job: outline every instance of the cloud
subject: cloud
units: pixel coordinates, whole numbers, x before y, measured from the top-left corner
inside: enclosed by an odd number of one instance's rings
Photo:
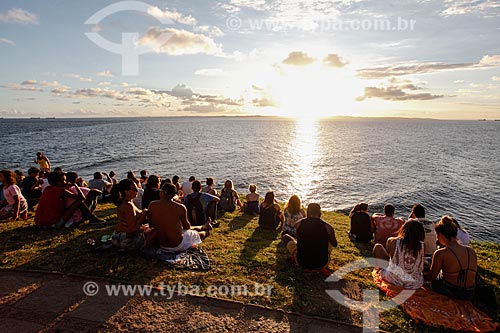
[[[383,87],[379,88],[375,87],[366,87],[365,90],[364,95],[355,99],[358,101],[362,101],[366,99],[373,98],[378,98],[391,101],[397,101],[420,100],[429,100],[436,99],[444,97],[444,95],[435,95],[428,93],[407,93],[402,89],[398,87]]]
[[[454,81],[453,82],[453,83],[458,84],[466,83],[465,82],[465,80],[456,80]]]
[[[184,15],[176,11],[171,11],[167,9],[163,10],[155,6],[152,6],[148,8],[148,14],[158,19],[169,19],[169,20],[183,24],[190,25],[195,25],[197,22],[195,18],[189,15],[188,16],[184,16]]]
[[[443,16],[474,15],[478,15],[482,17],[493,17],[500,16],[500,3],[496,0],[478,0],[474,1],[466,0],[446,0],[446,4],[449,6],[440,14]]]
[[[50,81],[52,82],[46,81],[42,81],[41,83],[40,81],[40,86],[56,87],[60,85],[60,83],[56,81]]]
[[[139,44],[149,46],[156,52],[161,53],[165,53],[171,55],[200,54],[215,54],[222,53],[221,47],[215,43],[213,39],[201,34],[197,34],[184,30],[173,29],[173,28],[162,29],[154,27],[148,30],[139,40]]]
[[[14,46],[16,45],[13,41],[5,38],[0,38],[0,43],[3,43],[8,44]]]
[[[99,86],[109,86],[113,83],[106,81],[101,81],[103,82],[99,82],[98,85]]]
[[[491,79],[494,81],[500,81],[500,76],[493,76]]]
[[[222,76],[226,74],[227,73],[223,70],[219,68],[208,68],[206,69],[202,69],[196,70],[194,74],[196,75],[205,76]]]
[[[110,70],[106,70],[104,71],[103,71],[96,73],[97,76],[104,77],[109,77],[111,78],[115,76]]]
[[[64,77],[78,79],[82,82],[92,82],[92,79],[90,78],[84,77],[80,75],[71,73],[67,73],[63,75]]]
[[[289,54],[287,58],[282,61],[282,63],[289,65],[301,66],[305,66],[310,64],[314,62],[316,60],[313,58],[308,56],[305,52],[299,51],[294,51]]]
[[[272,99],[265,97],[261,98],[256,98],[252,100],[252,104],[255,106],[260,107],[275,107],[276,105],[276,101],[275,103]]]
[[[456,70],[476,69],[496,67],[500,66],[500,55],[494,55],[492,56],[486,55],[477,63],[460,63],[456,64],[436,63],[432,62],[426,63],[398,64],[381,67],[358,69],[358,76],[365,79],[376,79],[385,78],[391,76],[402,76],[407,75],[431,73],[443,71]]]
[[[194,95],[193,90],[186,85],[184,84],[177,84],[171,91],[169,94],[173,96],[180,97],[190,97]]]
[[[198,32],[206,34],[211,37],[220,37],[224,35],[223,31],[219,28],[214,26],[203,25],[201,26],[196,26],[192,29],[196,32]]]
[[[218,105],[208,104],[192,104],[182,109],[182,111],[188,111],[200,113],[225,113],[229,110],[226,107]]]
[[[362,101],[371,98],[377,98],[392,101],[424,100],[430,100],[444,97],[444,95],[437,95],[421,91],[426,89],[426,83],[421,81],[416,82],[409,80],[404,80],[394,77],[388,80],[387,86],[377,87],[365,87],[364,95],[357,98],[356,101]]]
[[[486,66],[500,66],[500,55],[495,55],[491,56],[487,55],[480,60],[479,65]]]
[[[32,91],[41,92],[44,90],[40,88],[39,88],[32,84],[26,85],[11,83],[1,87],[3,87],[11,90],[28,91]]]
[[[341,58],[339,55],[335,54],[329,54],[323,59],[323,63],[327,66],[332,67],[339,68],[343,67],[348,64],[348,62]]]
[[[33,85],[37,84],[37,81],[35,80],[26,80],[22,82],[21,85]]]
[[[35,14],[19,8],[13,8],[8,10],[5,14],[0,12],[0,23],[14,23],[18,24],[27,25],[31,24],[36,25],[39,23],[37,14]]]
[[[59,95],[59,94],[63,94],[69,91],[70,89],[70,87],[63,85],[61,86],[56,88],[51,91],[53,93]]]

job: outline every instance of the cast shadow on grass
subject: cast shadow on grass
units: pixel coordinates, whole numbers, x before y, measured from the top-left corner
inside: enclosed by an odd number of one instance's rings
[[[229,223],[229,229],[233,231],[236,230],[241,229],[247,226],[248,223],[253,220],[256,216],[247,214],[243,214],[239,215],[236,215]]]
[[[254,261],[257,254],[260,250],[268,247],[278,237],[279,231],[266,229],[259,227],[257,227],[249,238],[245,242],[239,258],[240,263],[247,264]],[[249,222],[248,219],[245,224]]]

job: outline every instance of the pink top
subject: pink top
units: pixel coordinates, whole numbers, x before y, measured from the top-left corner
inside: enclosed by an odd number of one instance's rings
[[[18,196],[19,201],[24,201],[25,199],[21,193],[21,192],[20,188],[16,185],[12,185],[3,188],[5,189],[3,189],[5,200],[6,198],[7,204],[8,206],[12,206],[15,202],[15,196]]]
[[[396,237],[400,228],[404,224],[404,220],[400,218],[396,218],[389,216],[377,214],[373,214],[373,222],[376,228],[375,233],[375,243],[379,243],[386,247],[387,239],[390,237]]]
[[[77,209],[69,220],[70,221],[75,223],[81,221],[82,217],[81,209]],[[69,198],[65,198],[65,207],[67,208],[73,203],[77,200],[75,199]],[[86,198],[88,197],[87,196],[90,191],[90,189],[85,187],[80,187],[80,189]],[[74,194],[79,194],[74,186],[67,190]]]

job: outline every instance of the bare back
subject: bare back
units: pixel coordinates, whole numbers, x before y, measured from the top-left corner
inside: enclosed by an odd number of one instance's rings
[[[176,247],[183,241],[183,229],[189,229],[189,225],[187,221],[187,209],[182,205],[170,200],[161,200],[157,201],[153,201],[149,206],[149,213],[154,227],[157,232],[157,236],[160,246],[167,247]]]

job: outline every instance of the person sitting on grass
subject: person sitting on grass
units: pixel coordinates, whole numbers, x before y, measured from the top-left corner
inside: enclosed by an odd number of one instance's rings
[[[238,193],[234,189],[232,180],[225,180],[224,187],[221,191],[220,196],[220,201],[218,207],[219,209],[230,213],[234,212],[237,206],[241,208],[244,207],[240,200]]]
[[[89,209],[90,212],[93,213],[97,206],[97,202],[102,192],[96,189],[90,189],[85,187],[81,187],[76,183],[78,176],[76,172],[67,172],[66,175],[67,186],[67,190],[76,195],[78,195],[78,190],[82,192],[85,198],[85,203]],[[85,210],[77,209],[72,216],[66,223],[65,226],[68,228],[75,224],[81,223],[87,220],[90,217],[86,214]],[[72,198],[65,198],[65,207],[68,208],[76,201]]]
[[[141,250],[153,243],[153,239],[146,239],[146,233],[149,227],[145,226],[148,209],[140,210],[132,201],[137,197],[138,189],[135,182],[131,179],[124,179],[114,186],[111,194],[113,201],[117,207],[117,215],[118,221],[112,234],[111,238],[113,246],[129,251],[134,251]]]
[[[373,234],[371,217],[368,213],[368,203],[359,203],[352,209],[349,215],[350,219],[350,227],[349,236],[352,242],[365,242],[367,243],[371,241]]]
[[[144,192],[142,197],[141,208],[148,208],[149,205],[152,201],[159,200],[159,196],[160,186],[161,180],[159,176],[155,175],[150,175],[147,179]]]
[[[212,194],[210,195],[218,196],[218,193],[216,189],[215,188],[215,180],[213,177],[210,177],[206,178],[206,185],[207,186],[203,187],[202,192]]]
[[[424,275],[427,280],[432,281],[432,289],[437,292],[452,298],[464,300],[470,300],[474,297],[477,266],[477,255],[473,248],[461,245],[457,240],[457,228],[450,216],[443,216],[440,221],[436,224],[435,229],[438,241],[445,247],[436,251],[433,256],[430,271]]]
[[[34,207],[37,203],[42,193],[41,191],[41,187],[43,180],[38,178],[40,170],[36,167],[31,167],[28,171],[28,176],[24,180],[22,186],[22,192],[27,201],[29,211],[33,211]]]
[[[265,229],[276,230],[279,226],[281,229],[284,219],[284,217],[280,207],[277,203],[273,191],[268,191],[265,196],[264,200],[260,206],[260,213],[258,222],[259,226]]]
[[[208,222],[208,218],[212,219],[207,213],[207,209],[212,201],[213,202],[218,203],[220,199],[216,196],[206,193],[201,192],[201,185],[200,181],[196,180],[192,182],[192,193],[184,197],[183,201],[186,207],[188,216],[188,220],[192,226],[203,226]],[[215,224],[217,223],[214,219],[212,222]]]
[[[384,214],[375,213],[372,217],[372,230],[374,230],[375,239],[375,243],[379,243],[385,247],[389,237],[396,237],[401,227],[405,221],[401,218],[394,218],[395,208],[392,204],[386,204],[384,207]]]
[[[391,237],[387,239],[386,249],[382,244],[376,243],[373,249],[373,256],[389,262],[387,267],[381,267],[381,276],[383,280],[406,289],[419,289],[423,284],[424,256],[424,228],[417,220],[409,220],[400,229],[397,237]]]
[[[256,191],[257,189],[255,184],[251,184],[249,187],[249,192],[251,192],[246,195],[246,200],[245,213],[248,214],[259,214],[260,212],[259,202],[260,196]]]
[[[412,210],[408,218],[416,220],[422,224],[424,228],[425,234],[424,246],[425,248],[425,256],[430,258],[437,249],[437,238],[435,230],[435,223],[425,218],[425,209],[423,205],[419,204],[414,204]]]
[[[296,195],[292,195],[286,205],[284,211],[284,221],[282,229],[282,235],[288,234],[296,239],[297,235],[296,226],[299,220],[306,217],[306,213],[302,207],[300,198]]]
[[[191,226],[188,219],[186,206],[172,200],[176,195],[176,189],[175,185],[166,183],[162,188],[160,192],[160,200],[151,202],[149,209],[149,213],[151,221],[155,227],[156,233],[156,238],[160,246],[160,251],[173,252],[183,252],[200,244],[202,240],[209,236],[210,230],[212,230],[210,223],[206,223],[202,226]],[[194,180],[193,185],[197,182],[200,183]]]
[[[112,180],[107,173],[95,172],[93,176],[93,179],[88,182],[88,187],[91,189],[96,189],[102,192],[103,193],[100,199],[103,200],[106,195],[110,192],[113,185]],[[103,174],[107,178],[105,181],[103,178]]]
[[[206,179],[206,185],[207,186],[203,187],[202,192],[210,194],[214,196],[218,196],[219,195],[215,187],[214,182],[215,184],[215,180],[213,177],[209,177],[207,178]],[[215,201],[211,201],[208,205],[206,210],[207,218],[209,217],[212,221],[216,221],[217,219],[217,202]]]
[[[326,268],[329,264],[332,247],[337,247],[337,241],[335,236],[335,232],[332,226],[321,219],[321,208],[319,204],[315,203],[310,203],[307,208],[307,217],[300,220],[296,223],[297,235],[297,239],[287,234],[283,236],[283,241],[285,242],[287,249],[292,256],[292,259],[305,269],[316,270],[320,270]]]
[[[72,217],[76,210],[80,209],[84,215],[88,216],[90,223],[95,224],[105,223],[106,221],[99,218],[93,214],[85,203],[85,197],[79,187],[74,184],[69,184],[70,187],[75,187],[77,194],[70,192],[67,188],[66,177],[64,173],[54,171],[49,174],[48,181],[50,185],[45,188],[39,201],[35,214],[34,222],[41,229],[47,229],[51,227],[61,227],[65,225],[68,220]],[[65,201],[66,198],[76,199],[70,206],[65,207]]]
[[[456,237],[459,244],[466,246],[468,246],[470,242],[470,237],[467,231],[463,229],[455,218],[452,218],[453,223],[456,225],[457,229],[457,237]]]
[[[15,173],[9,170],[0,170],[0,180],[3,184],[3,195],[5,199],[5,206],[0,209],[0,220],[3,220],[11,218],[17,220],[20,216],[23,220],[27,220],[28,206],[26,200],[22,194],[20,188],[16,184]]]

